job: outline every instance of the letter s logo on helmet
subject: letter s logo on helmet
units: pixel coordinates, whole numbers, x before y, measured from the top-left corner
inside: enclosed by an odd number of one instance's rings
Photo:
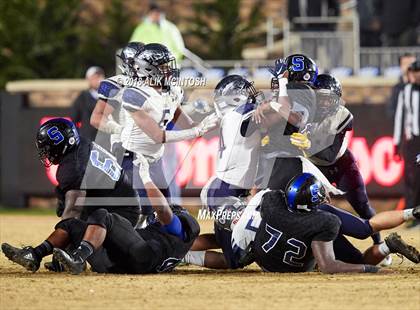
[[[57,127],[55,125],[47,130],[47,134],[50,139],[54,141],[54,145],[58,145],[60,143],[64,141],[64,137]]]

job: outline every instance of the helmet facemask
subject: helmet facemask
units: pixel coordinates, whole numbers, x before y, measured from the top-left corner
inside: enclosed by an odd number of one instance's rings
[[[315,120],[319,121],[324,119],[336,113],[338,109],[341,102],[341,99],[334,91],[326,89],[317,89],[316,92],[316,103],[317,101],[316,107]]]

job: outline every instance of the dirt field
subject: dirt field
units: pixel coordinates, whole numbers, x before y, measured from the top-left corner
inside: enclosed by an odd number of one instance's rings
[[[0,253],[0,309],[122,309],[157,309],[161,308],[184,309],[306,309],[420,309],[420,267],[394,256],[392,268],[395,272],[391,274],[328,275],[318,273],[294,274],[271,274],[260,272],[255,265],[242,271],[220,272],[191,267],[180,267],[174,273],[145,276],[129,276],[100,275],[93,273],[87,273],[81,276],[48,273],[42,266],[39,272],[33,274],[12,263]],[[51,230],[57,218],[51,216],[36,216],[0,215],[0,242],[9,242],[14,245],[39,244]],[[399,229],[399,233],[408,241],[420,248],[420,229],[410,230]],[[368,246],[371,240],[355,242],[362,250]],[[210,222],[203,222],[203,232],[210,231]]]

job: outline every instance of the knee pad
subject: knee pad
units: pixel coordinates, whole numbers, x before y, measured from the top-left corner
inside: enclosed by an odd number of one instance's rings
[[[73,218],[70,218],[62,220],[55,225],[55,229],[61,229],[66,231],[69,232],[74,223],[80,221],[80,220]]]
[[[105,209],[101,208],[96,210],[88,216],[87,223],[89,225],[97,225],[102,227],[108,230],[110,229],[112,223],[111,218],[109,212]]]

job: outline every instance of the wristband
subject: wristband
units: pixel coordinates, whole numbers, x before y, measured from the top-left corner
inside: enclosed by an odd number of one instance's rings
[[[279,97],[283,97],[288,96],[287,90],[287,86],[286,86],[288,82],[287,78],[282,78],[278,80],[279,88]]]
[[[377,273],[380,269],[379,267],[371,265],[363,265],[364,269],[363,270],[364,273]]]

